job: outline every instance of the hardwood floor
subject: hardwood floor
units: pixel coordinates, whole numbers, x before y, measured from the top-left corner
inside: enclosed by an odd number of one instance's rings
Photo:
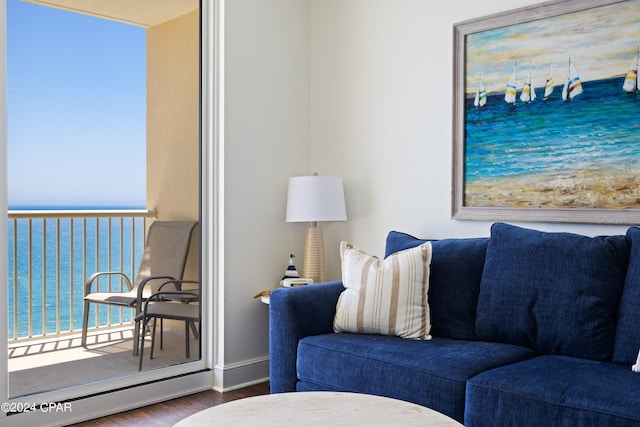
[[[207,391],[152,405],[73,425],[75,427],[136,427],[140,426],[151,427],[165,427],[172,426],[183,418],[207,408],[238,399],[265,394],[269,394],[269,383],[268,382],[233,391],[224,393],[212,391]]]

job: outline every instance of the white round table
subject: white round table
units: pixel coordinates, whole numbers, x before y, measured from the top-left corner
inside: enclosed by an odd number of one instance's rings
[[[329,427],[362,425],[381,426],[462,426],[458,422],[440,413],[419,405],[394,399],[371,395],[336,392],[298,392],[264,395],[241,399],[216,406],[196,413],[175,424],[175,427],[208,426],[323,426]]]

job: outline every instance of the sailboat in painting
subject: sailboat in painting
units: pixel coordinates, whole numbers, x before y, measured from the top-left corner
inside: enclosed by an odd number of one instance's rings
[[[582,84],[576,68],[569,57],[569,64],[568,68],[566,81],[563,88],[562,97],[564,101],[570,101],[577,96],[583,92]]]
[[[547,77],[545,85],[545,88],[543,100],[545,101],[550,97],[553,92],[555,84],[554,77],[554,75],[552,67],[552,63],[550,63]]]
[[[505,102],[511,104],[516,104],[516,84],[517,62],[514,66],[512,73],[509,79],[505,93]]]
[[[531,65],[529,62],[529,67],[527,75],[524,82],[520,97],[521,101],[526,103],[533,102],[536,98],[535,88],[532,83],[531,72]]]
[[[635,57],[633,61],[632,61],[626,74],[622,89],[628,92],[635,94],[638,92],[638,67],[640,55],[640,45]]]
[[[484,106],[486,104],[487,100],[487,92],[482,80],[482,77],[480,77],[478,88],[477,88],[474,100],[474,105],[476,108],[480,108]]]

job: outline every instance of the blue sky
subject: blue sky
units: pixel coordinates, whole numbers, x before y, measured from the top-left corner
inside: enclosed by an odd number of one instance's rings
[[[13,0],[7,0],[8,184],[9,206],[86,206],[145,207],[146,98],[145,29],[137,27]]]
[[[535,88],[543,87],[551,64],[554,72],[556,85],[564,85],[569,57],[577,68],[582,82],[625,75],[640,43],[640,0],[634,0],[576,12],[467,35],[467,64],[466,87],[469,95],[474,92],[481,76],[488,91],[503,91],[516,61],[518,65],[518,84],[522,83],[530,62]]]

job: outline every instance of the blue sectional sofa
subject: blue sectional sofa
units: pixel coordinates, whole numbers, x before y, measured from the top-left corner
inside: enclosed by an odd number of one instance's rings
[[[451,239],[432,241],[428,299],[432,340],[416,340],[384,335],[333,332],[337,300],[345,288],[340,281],[272,291],[270,301],[270,375],[272,393],[321,390],[356,392],[388,396],[427,406],[470,426],[640,426],[640,374],[632,371],[640,346],[640,228],[629,228],[626,235],[591,237],[568,233],[547,233],[496,222],[489,238]],[[388,236],[385,256],[420,245],[426,241],[393,231]]]

